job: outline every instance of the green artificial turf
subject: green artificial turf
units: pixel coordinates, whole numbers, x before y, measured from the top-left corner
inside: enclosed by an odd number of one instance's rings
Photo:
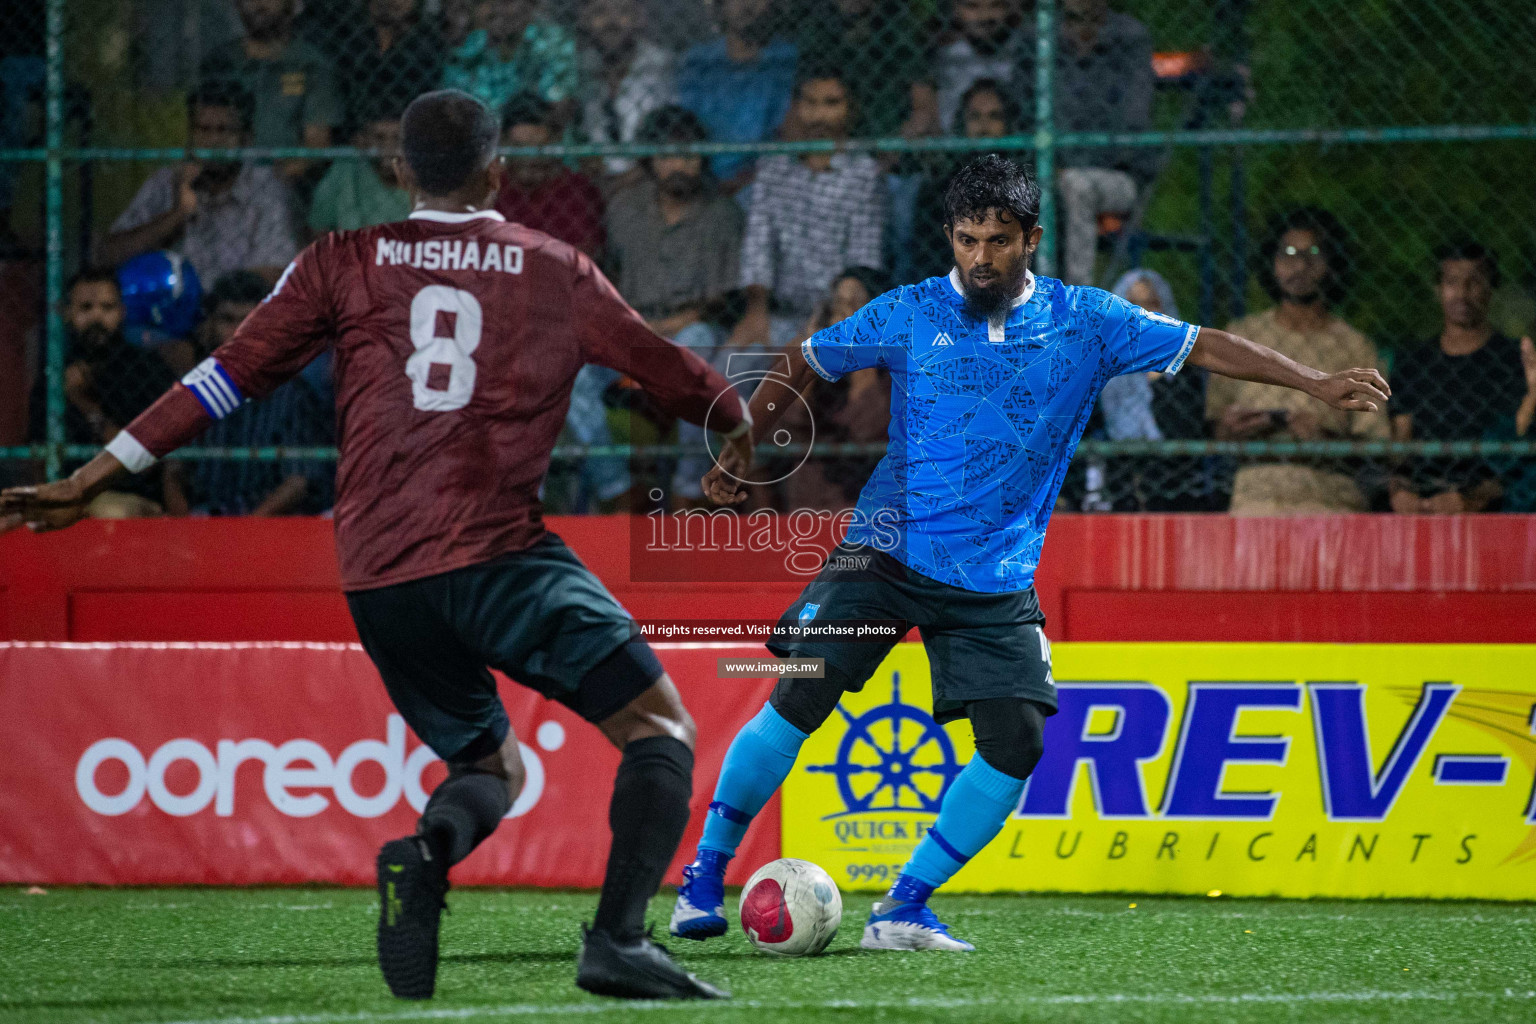
[[[627,1004],[588,996],[572,986],[579,922],[592,914],[593,893],[455,890],[444,929],[437,998],[429,1003],[401,1003],[387,996],[372,955],[375,896],[366,890],[287,889],[52,890],[40,896],[12,888],[0,891],[0,1021],[45,1024],[101,1021],[320,1024],[376,1020],[479,1022],[517,1020],[816,1022],[897,1021],[1221,1021],[1536,1021],[1536,909],[1528,905],[1262,901],[1142,898],[1104,897],[942,896],[933,904],[955,932],[979,945],[975,954],[867,953],[857,949],[868,898],[850,896],[841,932],[826,955],[812,959],[774,959],[754,952],[739,931],[705,944],[675,941],[671,947],[688,969],[735,990],[732,1004]],[[671,901],[663,895],[650,908],[663,930]]]

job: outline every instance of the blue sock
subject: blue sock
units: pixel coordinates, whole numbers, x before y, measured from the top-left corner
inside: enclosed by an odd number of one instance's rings
[[[768,703],[737,735],[728,750],[705,823],[699,852],[709,850],[724,855],[719,859],[720,871],[735,853],[750,823],[786,778],[807,735],[789,723]]]
[[[998,771],[986,763],[979,754],[973,757],[945,794],[937,821],[920,842],[888,896],[891,902],[925,902],[934,889],[940,886],[994,838],[1019,804],[1025,782]]]

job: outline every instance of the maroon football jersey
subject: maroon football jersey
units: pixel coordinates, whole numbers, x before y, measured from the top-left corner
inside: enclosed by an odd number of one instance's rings
[[[333,345],[340,456],[335,521],[343,588],[356,591],[432,575],[524,549],[544,532],[537,493],[567,411],[573,381],[584,362],[610,367],[631,376],[671,414],[721,430],[733,429],[743,418],[740,400],[715,401],[730,385],[694,354],[654,334],[589,259],[567,244],[502,219],[497,213],[449,214],[421,211],[405,222],[327,235],[305,250],[230,340],[126,429],[153,456],[163,456],[248,399],[265,396]]]

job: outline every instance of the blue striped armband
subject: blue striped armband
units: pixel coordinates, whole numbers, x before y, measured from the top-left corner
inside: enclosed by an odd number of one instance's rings
[[[208,414],[216,420],[226,417],[247,400],[225,369],[214,358],[209,357],[182,378],[181,383],[189,389]]]

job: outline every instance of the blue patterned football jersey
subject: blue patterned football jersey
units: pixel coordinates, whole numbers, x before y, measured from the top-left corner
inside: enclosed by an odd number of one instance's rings
[[[892,399],[887,451],[863,489],[846,539],[876,546],[929,578],[974,591],[1007,593],[1032,585],[1048,521],[1073,454],[1104,384],[1115,375],[1152,370],[1176,373],[1193,347],[1199,328],[1161,314],[1150,313],[1106,291],[1032,276],[1002,323],[982,321],[966,313],[957,273],[886,292],[849,318],[804,340],[801,350],[812,369],[829,381],[863,368],[882,367],[891,373]]]

